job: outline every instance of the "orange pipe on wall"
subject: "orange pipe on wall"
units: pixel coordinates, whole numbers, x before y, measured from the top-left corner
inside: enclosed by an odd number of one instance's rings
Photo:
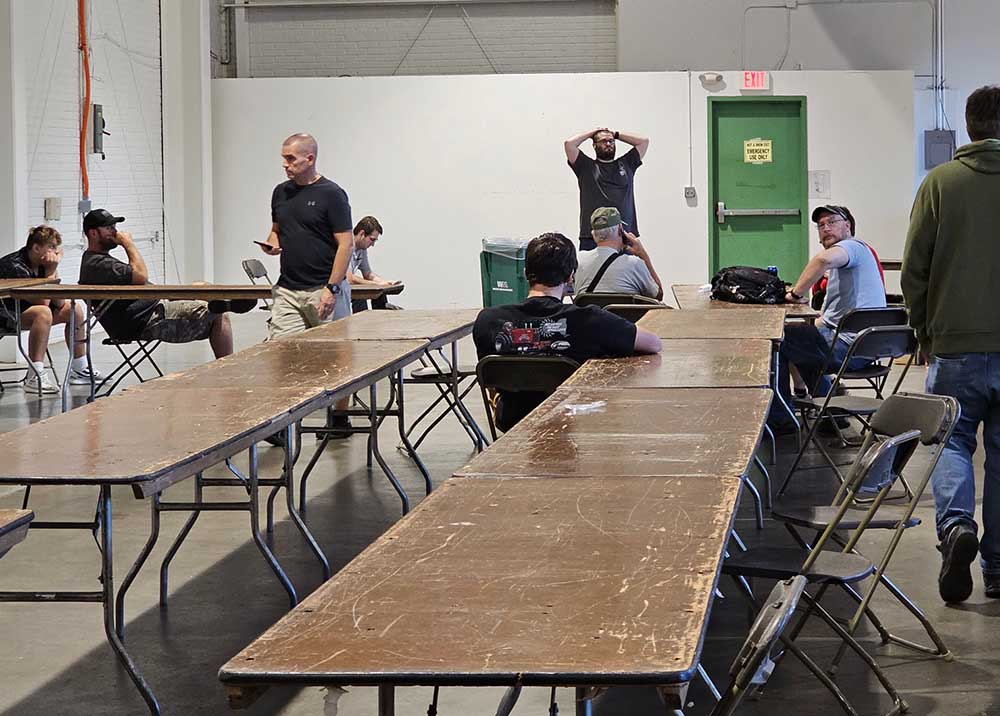
[[[79,159],[82,183],[82,199],[89,199],[89,180],[86,151],[86,142],[91,104],[91,78],[89,58],[89,49],[87,41],[86,16],[86,0],[78,0],[79,51],[81,55],[84,83],[84,93],[79,142]]]

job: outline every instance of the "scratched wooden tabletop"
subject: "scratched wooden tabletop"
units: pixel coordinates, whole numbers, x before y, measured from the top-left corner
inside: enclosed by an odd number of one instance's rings
[[[687,310],[724,309],[731,309],[764,308],[783,311],[789,317],[807,318],[820,316],[819,312],[807,304],[779,304],[771,306],[762,306],[739,304],[724,301],[712,300],[709,293],[701,291],[701,286],[693,284],[673,284],[672,291],[676,302],[679,308]]]
[[[2,556],[15,545],[24,540],[27,535],[30,523],[34,516],[32,510],[22,509],[2,509],[0,513],[0,556]]]
[[[770,390],[743,388],[722,390],[629,388],[593,388],[564,386],[455,475],[554,476],[656,475],[703,476],[740,476],[747,471],[760,437],[772,394]]]
[[[281,339],[301,341],[346,340],[411,340],[416,339],[435,340],[445,336],[469,333],[480,309],[418,310],[407,309],[402,311],[366,311]]]
[[[697,664],[722,554],[737,502],[740,480],[721,477],[711,481],[678,477],[514,480],[493,479],[448,481],[313,594],[222,667],[219,678],[227,684],[463,684],[668,684],[690,680]]]
[[[385,373],[415,360],[428,343],[424,340],[376,341],[300,341],[276,340],[259,344],[226,357],[129,388],[129,391],[191,389],[213,390],[217,388],[242,387],[281,388],[313,388],[317,393],[332,392],[360,384],[367,385],[373,375]]]
[[[0,279],[0,298],[10,296],[12,291],[18,289],[55,283],[55,279],[45,278],[32,278],[30,279]]]
[[[648,388],[705,388],[766,387],[770,384],[771,342],[763,339],[665,339],[660,354],[635,356],[624,358],[588,360],[565,384],[586,387]]]
[[[668,310],[650,311],[636,324],[654,333],[661,338],[722,339],[757,339],[780,340],[784,334],[785,313],[768,307],[748,307],[738,311],[696,310]]]
[[[205,300],[262,299],[271,297],[271,286],[241,284],[233,285],[209,284],[193,284],[95,285],[60,284],[47,284],[24,288],[12,289],[11,294],[19,298],[35,300],[43,298],[57,298],[82,300],[125,299],[178,299]]]

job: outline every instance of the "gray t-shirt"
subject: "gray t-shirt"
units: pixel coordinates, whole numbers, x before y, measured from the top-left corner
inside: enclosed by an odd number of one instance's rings
[[[845,314],[851,310],[858,308],[882,308],[886,306],[885,289],[877,263],[871,250],[866,244],[854,238],[841,240],[836,245],[848,254],[848,263],[844,266],[829,271],[827,291],[822,310],[822,321],[834,330]],[[841,338],[849,343],[853,341],[857,334],[842,334]]]
[[[626,254],[616,259],[605,272],[594,291],[604,293],[627,293],[655,298],[660,290],[645,263],[638,257]],[[578,257],[578,266],[574,288],[576,294],[586,292],[594,277],[607,259],[617,251],[609,247],[599,247],[593,250],[579,252]]]
[[[350,265],[350,272],[364,276],[371,275],[372,271],[368,260],[367,249],[354,249]]]

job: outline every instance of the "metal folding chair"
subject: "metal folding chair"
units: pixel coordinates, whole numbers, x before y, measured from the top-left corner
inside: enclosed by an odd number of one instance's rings
[[[884,308],[860,308],[849,311],[838,323],[831,346],[829,363],[833,365],[832,356],[832,349],[841,334],[856,334],[868,328],[883,326],[906,326],[908,322],[908,315],[904,306],[891,306]],[[877,398],[883,398],[883,390],[892,368],[892,361],[887,359],[878,359],[865,368],[853,371],[848,370],[841,376],[841,381],[853,381],[844,387],[854,390],[872,390]],[[861,385],[855,381],[865,381]],[[817,386],[813,385],[813,395]]]
[[[19,318],[9,312],[4,305],[0,302],[0,318],[5,319],[0,322],[0,340],[4,337],[14,337],[16,341],[18,352],[26,362],[25,366],[15,365],[0,367],[0,373],[18,371],[26,371],[19,380],[7,381],[0,380],[0,394],[4,393],[7,385],[19,385],[23,383],[27,375],[27,370],[34,370],[33,365],[23,346],[21,334],[17,327]],[[60,377],[54,366],[50,350],[46,347],[45,357],[46,361],[46,369],[51,371],[57,386],[61,387]]]
[[[111,394],[129,374],[134,375],[139,383],[165,375],[154,359],[153,354],[160,344],[160,340],[120,340],[109,337],[102,340],[102,345],[115,347],[121,358],[121,362],[99,382],[92,385],[92,392],[91,399]],[[140,370],[141,365],[148,362],[154,370],[155,375],[148,375],[144,376]]]
[[[273,287],[273,283],[269,278],[265,265],[258,259],[246,259],[242,261],[242,267],[252,284],[256,285],[258,279],[263,279],[269,285]],[[263,299],[261,309],[262,310],[271,311],[269,303]]]
[[[852,395],[835,395],[853,358],[865,358],[874,361],[911,356],[891,391],[896,392],[904,379],[917,349],[917,342],[913,330],[906,326],[893,325],[867,328],[859,333],[849,348],[826,396],[822,398],[798,399],[794,403],[801,411],[803,421],[808,427],[808,432],[777,494],[778,498],[784,494],[810,443],[814,444],[842,483],[845,479],[838,466],[816,435],[819,425],[825,420],[836,426],[835,418],[848,417],[857,418],[867,430],[869,426],[867,418],[875,413],[883,403],[883,398]],[[909,487],[903,482],[908,495],[911,491]]]
[[[600,307],[604,307],[611,304],[640,304],[663,305],[661,302],[655,299],[641,295],[624,293],[582,292],[574,296],[574,303],[579,306],[596,305]]]
[[[413,421],[405,432],[406,437],[411,439],[413,449],[417,449],[430,432],[449,414],[453,414],[477,448],[484,437],[478,425],[470,425],[457,404],[451,388],[452,380],[451,362],[444,356],[442,349],[438,349],[440,364],[430,356],[420,358],[421,367],[413,369],[405,380],[406,384],[423,385],[432,385],[437,388],[438,394],[430,404]],[[459,390],[458,400],[462,401],[477,386],[476,365],[459,364],[456,371]],[[445,404],[426,425],[416,440],[412,440],[412,435],[419,425],[430,418],[441,403]],[[399,445],[396,449],[405,450],[404,445]],[[468,385],[462,385],[468,380]]]
[[[874,431],[869,431],[863,447],[837,497],[834,514],[813,544],[790,547],[760,546],[729,556],[723,564],[723,573],[733,577],[742,591],[752,597],[747,580],[754,578],[785,579],[800,575],[819,587],[815,595],[802,592],[808,608],[787,637],[785,643],[794,641],[812,614],[817,614],[840,638],[844,647],[852,649],[870,669],[893,701],[894,706],[890,714],[906,711],[906,705],[886,675],[849,629],[841,625],[820,603],[828,587],[835,584],[850,592],[850,587],[875,573],[878,566],[855,549],[860,537],[876,516],[884,500],[922,438],[921,430],[909,430],[876,441]],[[848,513],[856,506],[855,497],[861,493],[874,498],[862,514]],[[837,530],[851,530],[839,551],[824,549],[830,544],[836,545]],[[859,612],[881,627],[865,602]],[[854,712],[837,688],[834,694],[848,713]]]
[[[508,356],[490,355],[481,359],[477,365],[477,377],[481,390],[491,433],[493,439],[497,440],[497,430],[506,431],[514,426],[510,424],[498,425],[496,413],[496,394],[505,393],[536,394],[542,399],[553,393],[579,366],[577,362],[565,357],[557,356]]]
[[[914,650],[948,659],[951,653],[927,617],[885,573],[889,563],[905,530],[921,524],[913,515],[941,455],[960,416],[960,405],[953,397],[921,394],[897,393],[888,397],[872,418],[866,445],[912,430],[919,430],[921,443],[932,450],[921,476],[915,483],[908,503],[901,508],[877,508],[865,527],[870,530],[891,530],[893,535],[875,566],[874,578],[861,596],[852,589],[847,591],[858,603],[858,608],[845,627],[852,635],[868,609],[875,591],[881,583],[919,622],[935,646],[929,647],[894,635],[876,623],[882,643],[895,643]],[[826,530],[836,514],[845,490],[843,484],[830,506],[775,507],[772,518],[784,522],[794,539],[807,550],[810,544],[801,531],[811,530],[819,534]],[[867,511],[851,507],[839,522],[840,530],[858,530]],[[831,538],[843,547],[849,543],[838,532]],[[857,538],[851,538],[851,549],[856,553]],[[834,661],[835,668],[843,654],[842,647]]]

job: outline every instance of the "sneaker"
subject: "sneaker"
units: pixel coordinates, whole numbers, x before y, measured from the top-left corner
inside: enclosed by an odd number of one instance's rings
[[[970,567],[977,555],[979,546],[976,531],[973,526],[965,522],[958,522],[950,528],[938,548],[942,555],[942,565],[939,577],[939,594],[946,603],[955,603],[964,601],[972,594],[973,584]]]
[[[1000,574],[984,574],[984,586],[985,596],[994,599],[1000,599]]]
[[[24,391],[41,395],[44,394],[58,394],[60,391],[59,387],[55,384],[49,376],[47,371],[44,371],[40,374],[36,374],[33,370],[29,370],[24,382],[23,387]]]
[[[95,369],[90,369],[86,366],[81,369],[71,369],[69,377],[69,385],[90,385],[93,378],[95,384],[100,382],[105,376]]]

